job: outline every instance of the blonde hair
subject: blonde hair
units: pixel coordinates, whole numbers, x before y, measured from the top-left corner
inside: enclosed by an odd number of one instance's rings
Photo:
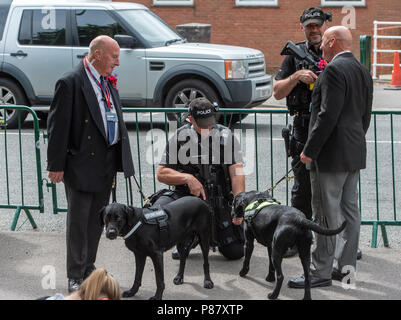
[[[97,300],[102,297],[105,297],[111,300],[120,300],[121,296],[119,284],[105,269],[101,268],[93,271],[89,277],[81,284],[78,291],[79,295],[82,300]]]

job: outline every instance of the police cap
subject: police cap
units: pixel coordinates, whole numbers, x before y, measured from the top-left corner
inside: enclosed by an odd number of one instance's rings
[[[300,21],[303,26],[305,27],[310,24],[316,24],[320,26],[327,20],[330,21],[332,20],[332,17],[331,13],[327,13],[323,12],[324,11],[319,8],[315,7],[311,7],[306,9],[300,17]]]

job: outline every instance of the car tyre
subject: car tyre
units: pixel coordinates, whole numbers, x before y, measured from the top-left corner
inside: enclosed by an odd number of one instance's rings
[[[18,105],[27,105],[27,101],[24,94],[23,90],[13,81],[9,79],[0,78],[0,105],[11,105],[9,106]],[[18,113],[20,116],[20,121],[21,127],[29,112],[24,110],[23,111],[0,109],[0,119],[6,122],[6,126],[11,129],[18,128]]]
[[[220,100],[217,94],[213,88],[208,84],[202,80],[194,79],[187,79],[179,82],[172,86],[168,93],[166,97],[164,106],[167,108],[184,108],[188,106],[189,102],[196,98],[204,97],[213,103],[216,102],[220,107]],[[177,121],[179,126],[185,123],[188,114],[187,112],[175,113],[169,112],[167,114],[168,120],[173,121]]]

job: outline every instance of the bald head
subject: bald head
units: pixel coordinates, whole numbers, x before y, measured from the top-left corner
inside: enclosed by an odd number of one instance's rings
[[[343,26],[335,26],[328,28],[325,32],[323,36],[321,48],[323,52],[323,56],[327,61],[331,61],[334,56],[339,53],[343,51],[350,51],[352,47],[352,36],[351,31],[347,28]]]
[[[91,41],[89,47],[88,59],[101,75],[105,76],[110,75],[113,70],[115,66],[119,66],[119,60],[120,48],[118,44],[115,40],[108,36],[104,35],[100,35]]]
[[[118,44],[115,40],[108,36],[104,35],[100,35],[92,40],[90,43],[89,48],[89,55],[94,55],[95,51],[97,50],[101,51],[104,50],[109,47],[118,46]]]
[[[335,26],[330,28],[326,31],[331,37],[335,38],[338,46],[342,51],[351,50],[352,46],[352,35],[349,29],[343,26]]]

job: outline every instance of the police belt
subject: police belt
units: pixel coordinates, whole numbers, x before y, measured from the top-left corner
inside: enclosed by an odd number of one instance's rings
[[[249,221],[256,217],[257,215],[264,207],[274,205],[280,205],[280,203],[275,201],[274,199],[260,199],[251,203],[245,208],[244,213],[244,220],[248,220]]]
[[[158,225],[160,234],[160,244],[166,244],[168,240],[168,216],[166,212],[162,208],[158,207],[153,209],[145,208],[143,209],[142,216],[138,222],[134,226],[126,235],[123,239],[127,240],[133,236],[140,228],[143,224]]]
[[[310,112],[305,110],[306,111],[294,111],[294,116],[297,117],[302,117],[304,119],[308,119],[309,121],[310,117]]]

